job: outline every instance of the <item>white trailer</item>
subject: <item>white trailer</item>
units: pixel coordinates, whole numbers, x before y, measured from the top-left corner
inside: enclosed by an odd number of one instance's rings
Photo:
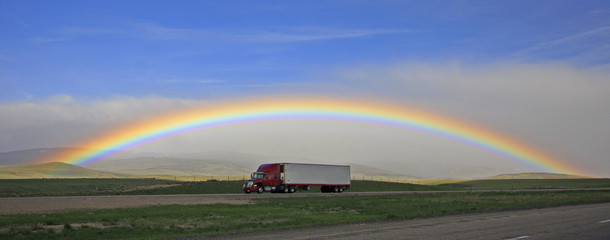
[[[291,163],[284,163],[284,183],[290,185],[334,185],[332,186],[350,185],[350,166],[346,165],[335,165],[313,164]]]

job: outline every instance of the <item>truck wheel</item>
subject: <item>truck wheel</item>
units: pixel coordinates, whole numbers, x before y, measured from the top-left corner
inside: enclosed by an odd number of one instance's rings
[[[259,185],[259,187],[257,191],[258,194],[260,194],[264,192],[264,190],[263,186]]]
[[[295,187],[294,186],[290,186],[289,189],[289,193],[295,193]]]
[[[289,186],[283,186],[283,193],[289,193]]]

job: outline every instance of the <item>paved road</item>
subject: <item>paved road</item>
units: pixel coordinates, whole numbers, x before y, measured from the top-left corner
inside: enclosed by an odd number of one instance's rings
[[[186,238],[180,239],[348,239],[352,240],[373,239],[509,239],[583,239],[606,240],[610,239],[610,203],[538,209],[487,213],[456,215],[432,218],[339,225],[264,231],[248,233]]]
[[[223,203],[234,204],[248,204],[252,199],[261,198],[295,197],[318,196],[353,196],[376,195],[401,194],[422,194],[472,192],[530,192],[568,191],[587,190],[591,191],[598,190],[610,190],[610,188],[602,188],[590,189],[547,189],[525,190],[501,190],[467,191],[426,191],[404,192],[355,192],[333,193],[306,193],[284,194],[272,194],[268,193],[260,194],[195,194],[173,195],[132,195],[98,196],[77,196],[55,197],[29,197],[7,198],[0,198],[0,215],[31,213],[40,213],[59,212],[68,210],[91,209],[124,208],[138,207],[156,205],[165,205],[178,204],[182,205]]]

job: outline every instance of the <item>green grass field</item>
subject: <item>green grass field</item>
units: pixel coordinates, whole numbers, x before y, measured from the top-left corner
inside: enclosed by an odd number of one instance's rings
[[[610,179],[499,179],[495,180],[474,180],[455,183],[444,184],[436,185],[435,188],[439,190],[511,190],[534,189],[563,189],[586,188],[606,188],[610,187]]]
[[[134,191],[139,188],[154,186],[165,186],[173,184],[181,184],[178,182],[164,180],[142,179],[2,179],[0,182],[0,197],[22,197],[45,196],[76,196],[99,195],[115,195],[125,192]]]
[[[176,205],[121,209],[95,210],[48,214],[12,215],[0,217],[0,239],[147,239],[238,232],[258,230],[320,225],[390,219],[401,219],[425,216],[508,209],[519,209],[605,202],[610,202],[610,190],[585,191],[494,193],[458,193],[408,194],[369,196],[343,196],[336,194],[314,197],[255,199],[254,204],[234,205],[223,204],[203,205]]]
[[[610,190],[590,190],[584,191],[498,193],[457,192],[451,193],[382,195],[378,196],[344,196],[337,194],[314,197],[255,199],[253,204],[235,205],[222,204],[204,205],[175,205],[120,209],[93,210],[46,214],[8,215],[0,217],[0,239],[142,239],[225,233],[281,228],[389,219],[396,219],[435,215],[493,210],[530,208],[589,203],[610,202]],[[19,179],[15,180],[0,180],[0,196],[4,197],[137,194],[193,194],[242,193],[241,188],[243,181],[217,181],[183,182],[149,179]],[[439,191],[540,189],[609,188],[610,179],[554,179],[516,180],[477,180],[431,185],[369,181],[352,181],[351,192],[389,191]],[[319,187],[315,187],[309,192],[319,192]]]
[[[241,189],[243,180],[221,181],[182,182],[178,181],[146,179],[12,179],[10,180],[0,180],[0,197],[62,196],[112,195],[122,194],[126,195],[177,194],[211,194],[234,193],[243,193]],[[423,185],[404,183],[353,180],[349,192],[394,191],[438,191],[467,190],[502,190],[525,189],[558,189],[581,188],[599,188],[610,187],[610,179],[511,179],[507,180],[477,180],[435,185]],[[319,187],[312,187],[311,192],[320,192]]]

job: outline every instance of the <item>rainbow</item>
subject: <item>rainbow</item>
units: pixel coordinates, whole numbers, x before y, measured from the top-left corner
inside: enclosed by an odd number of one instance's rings
[[[452,118],[435,114],[409,107],[399,106],[382,102],[320,97],[277,97],[249,99],[193,109],[172,112],[150,119],[129,124],[85,141],[81,141],[78,148],[64,151],[46,158],[41,162],[64,162],[82,166],[137,147],[178,135],[233,125],[277,120],[310,119],[353,121],[389,126],[407,130],[427,133],[446,138],[499,155],[506,159],[517,162],[539,171],[581,175],[585,175],[583,171],[560,160],[518,141],[492,131]]]

